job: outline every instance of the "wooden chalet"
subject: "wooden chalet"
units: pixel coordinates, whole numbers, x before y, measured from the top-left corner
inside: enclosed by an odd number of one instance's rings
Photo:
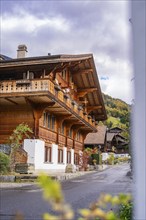
[[[112,128],[107,131],[107,151],[110,152],[121,153],[119,154],[123,153],[121,154],[125,153],[128,153],[128,144],[129,144],[126,138],[121,135],[121,133],[123,130],[117,127],[113,128]]]
[[[97,132],[97,123],[106,119],[106,113],[101,91],[99,83],[93,56],[92,54],[72,55],[51,55],[39,57],[24,57],[27,50],[26,45],[19,45],[18,50],[18,55],[16,59],[11,59],[8,57],[1,55],[0,62],[0,144],[4,144],[7,143],[7,139],[17,125],[23,122],[28,124],[33,130],[32,138],[24,140],[24,148],[28,154],[27,162],[34,165],[35,170],[64,170],[67,163],[70,163],[78,165],[79,156],[79,152],[83,150],[84,146],[84,139],[89,132]]]

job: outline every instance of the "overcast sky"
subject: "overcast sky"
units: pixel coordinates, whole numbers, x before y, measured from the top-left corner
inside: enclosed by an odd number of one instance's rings
[[[129,5],[128,1],[102,0],[72,0],[57,0],[59,1],[51,0],[46,1],[40,0],[1,0],[1,49],[0,53],[15,58],[16,56],[16,51],[19,44],[26,44],[28,51],[28,56],[36,56],[47,55],[48,53],[55,54],[72,54],[93,53],[102,91],[106,94],[113,96],[111,97],[119,98],[129,103],[132,103],[132,81],[131,44],[131,24],[128,20],[131,18]]]

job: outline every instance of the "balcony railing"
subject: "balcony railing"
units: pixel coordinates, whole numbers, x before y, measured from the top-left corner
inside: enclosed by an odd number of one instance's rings
[[[29,92],[29,94],[35,92],[45,92],[49,91],[52,94],[59,100],[63,103],[82,118],[91,125],[95,127],[95,122],[85,114],[84,113],[83,109],[80,109],[78,104],[73,102],[69,96],[70,95],[65,94],[62,89],[56,89],[55,84],[51,81],[47,79],[42,79],[38,80],[22,80],[8,81],[4,81],[0,82],[0,97],[4,97],[8,95],[13,95],[15,92],[15,96],[18,93],[24,93],[24,94]]]

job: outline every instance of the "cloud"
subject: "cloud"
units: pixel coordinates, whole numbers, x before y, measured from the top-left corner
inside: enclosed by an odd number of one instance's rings
[[[128,8],[128,2],[124,1],[45,1],[15,1],[2,1],[1,8],[1,52],[12,57],[16,57],[17,46],[23,43],[27,45],[29,51],[28,56],[34,56],[47,55],[47,53],[56,54],[68,54],[93,53],[102,90],[104,92],[115,97],[121,98],[128,102],[132,101],[131,94],[132,88],[131,90],[132,67],[130,54],[131,50],[131,36],[130,38],[131,25],[129,21],[130,15]]]
[[[4,34],[8,32],[14,31],[21,32],[25,32],[29,34],[34,34],[34,33],[39,31],[39,29],[43,27],[52,29],[53,30],[57,30],[61,32],[65,32],[69,30],[69,25],[67,20],[65,20],[65,18],[61,16],[53,16],[41,18],[37,17],[34,13],[34,15],[27,12],[22,9],[20,10],[19,10],[17,14],[13,15],[12,15],[8,13],[4,13],[2,17],[1,18],[1,30],[2,30]]]

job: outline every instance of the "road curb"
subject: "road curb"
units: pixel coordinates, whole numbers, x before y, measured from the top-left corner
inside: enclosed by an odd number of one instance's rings
[[[37,178],[39,176],[35,175],[36,176],[28,175],[29,176],[23,175],[22,174],[21,179],[20,181],[20,176],[14,176],[16,175],[12,176],[11,175],[11,179],[10,176],[4,176],[1,178],[0,179],[0,188],[16,188],[20,187],[33,185],[36,184]],[[89,174],[97,172],[98,171],[87,171],[83,172],[69,173],[47,174],[53,179],[60,181],[64,181],[66,180],[73,179],[80,176]],[[31,180],[33,179],[34,181]],[[25,180],[24,182],[22,181]]]

